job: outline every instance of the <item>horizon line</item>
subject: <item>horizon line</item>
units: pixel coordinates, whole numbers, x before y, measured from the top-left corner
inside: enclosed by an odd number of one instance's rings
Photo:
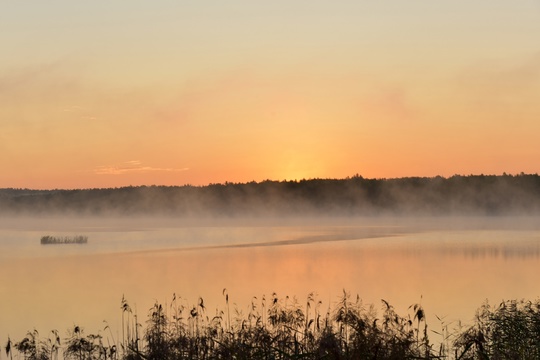
[[[390,177],[372,177],[374,178],[365,177],[359,174],[342,178],[319,177],[296,179],[287,179],[277,180],[267,179],[259,181],[254,180],[242,182],[233,182],[229,181],[213,183],[212,182],[201,185],[193,185],[188,183],[175,185],[151,184],[127,185],[111,187],[107,187],[53,188],[34,188],[12,187],[1,187],[0,190],[13,190],[36,191],[63,191],[106,190],[118,189],[151,187],[174,188],[188,187],[203,188],[213,186],[243,185],[254,184],[260,184],[269,182],[282,183],[296,183],[321,180],[326,181],[333,180],[338,181],[342,181],[354,179],[359,179],[381,181],[409,179],[435,179],[440,178],[446,180],[457,177],[506,177],[533,176],[539,176],[539,173],[527,173],[521,172],[514,174],[504,172],[501,174],[483,174],[485,173],[464,175],[462,174],[455,174],[451,176],[433,175],[435,176],[412,176]]]

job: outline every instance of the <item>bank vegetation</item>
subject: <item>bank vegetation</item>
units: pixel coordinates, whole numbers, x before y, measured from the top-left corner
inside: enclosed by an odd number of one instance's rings
[[[85,334],[83,328],[77,325],[68,330],[66,337],[62,338],[56,329],[43,336],[36,330],[28,332],[27,336],[17,341],[8,338],[4,352],[9,359],[49,360],[54,359],[101,360],[164,360],[189,359],[193,360],[236,359],[318,359],[341,360],[364,359],[479,359],[540,359],[540,301],[510,300],[493,306],[486,302],[477,311],[472,325],[450,324],[439,318],[427,320],[422,304],[413,304],[406,314],[398,314],[392,305],[382,299],[380,306],[365,305],[358,296],[353,298],[345,291],[332,307],[325,310],[313,292],[302,302],[290,297],[281,298],[274,294],[268,298],[254,298],[246,314],[229,303],[229,295],[224,288],[224,308],[213,311],[206,308],[202,297],[191,307],[175,294],[167,307],[156,302],[148,311],[146,321],[141,324],[126,299],[122,298],[120,309],[122,316],[121,335],[115,336],[107,324],[99,334]]]

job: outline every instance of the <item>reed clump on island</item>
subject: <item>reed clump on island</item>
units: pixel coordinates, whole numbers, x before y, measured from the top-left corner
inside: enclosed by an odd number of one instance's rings
[[[508,300],[495,307],[486,302],[477,311],[473,325],[465,327],[460,324],[452,328],[439,317],[435,327],[428,327],[424,309],[420,304],[413,304],[405,315],[401,315],[386,301],[382,300],[382,313],[378,314],[373,305],[365,306],[358,296],[354,299],[345,291],[331,309],[323,310],[314,293],[309,294],[305,303],[298,302],[296,298],[279,298],[275,293],[269,299],[254,297],[246,315],[235,306],[231,314],[228,292],[224,289],[225,308],[210,315],[201,297],[194,306],[174,295],[170,305],[165,307],[157,302],[149,309],[145,327],[141,324],[125,298],[121,298],[122,328],[116,338],[107,324],[99,335],[85,335],[81,326],[74,326],[63,341],[56,329],[43,338],[36,329],[16,344],[8,338],[5,348],[7,357],[45,360],[58,359],[60,354],[66,359],[141,360],[212,359],[351,359],[460,359],[464,360],[487,359],[540,359],[540,301]]]
[[[88,240],[87,236],[80,235],[70,236],[65,236],[61,237],[59,236],[54,236],[46,235],[41,237],[40,243],[43,245],[56,244],[87,244]]]

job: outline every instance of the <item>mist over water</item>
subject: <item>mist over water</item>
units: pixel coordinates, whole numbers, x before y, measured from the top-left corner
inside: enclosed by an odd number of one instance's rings
[[[311,292],[316,292],[326,306],[332,306],[344,289],[379,307],[383,298],[404,312],[410,304],[421,302],[428,313],[428,323],[435,325],[435,316],[446,316],[449,321],[470,321],[476,308],[486,299],[496,303],[504,299],[537,298],[540,293],[537,280],[537,270],[540,264],[540,231],[535,217],[460,217],[419,218],[415,217],[325,218],[285,220],[259,219],[186,222],[164,218],[35,218],[3,218],[0,222],[0,340],[8,335],[19,340],[27,331],[35,328],[43,332],[57,328],[62,334],[73,325],[81,325],[89,334],[103,331],[105,319],[116,332],[120,329],[120,300],[125,296],[143,323],[149,309],[155,301],[167,303],[175,292],[189,308],[202,296],[210,315],[224,306],[222,290],[226,287],[232,303],[245,313],[253,297],[270,296],[274,291],[280,296],[295,296],[301,301]],[[40,245],[39,240],[42,235],[68,236],[77,234],[89,236],[88,245]]]
[[[0,214],[11,216],[50,216],[54,214],[65,217],[132,217],[175,218],[197,223],[201,219],[223,221],[251,218],[255,220],[301,218],[403,216],[431,217],[436,216],[528,216],[540,214],[540,175],[523,173],[518,175],[479,175],[443,177],[416,177],[392,179],[368,179],[358,175],[343,179],[315,179],[295,181],[265,181],[259,182],[214,184],[199,187],[189,186],[134,186],[111,189],[50,190],[0,189]]]

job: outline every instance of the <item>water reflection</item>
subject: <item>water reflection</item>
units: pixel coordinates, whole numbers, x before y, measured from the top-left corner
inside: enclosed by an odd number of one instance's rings
[[[524,298],[537,298],[540,292],[536,274],[540,264],[540,231],[463,230],[459,231],[424,229],[408,226],[348,226],[339,226],[173,227],[140,229],[136,231],[86,230],[89,240],[88,246],[62,246],[45,248],[39,245],[40,230],[0,230],[0,341],[10,334],[12,338],[22,338],[27,330],[35,328],[45,332],[55,328],[62,331],[76,324],[83,325],[89,334],[102,331],[104,319],[117,331],[120,327],[120,300],[124,294],[143,319],[155,300],[166,303],[175,292],[190,306],[202,295],[210,312],[225,305],[221,290],[227,288],[231,301],[241,310],[248,307],[252,297],[272,294],[297,296],[300,300],[315,290],[326,306],[333,304],[344,288],[379,307],[382,298],[393,304],[398,311],[406,312],[408,305],[421,301],[428,312],[428,321],[436,315],[466,321],[472,317],[476,308],[487,298],[497,302],[503,299]]]
[[[473,259],[484,258],[494,258],[507,259],[514,258],[525,259],[530,258],[539,259],[540,255],[540,232],[534,231],[500,231],[470,231],[462,232],[444,231],[424,233],[417,234],[412,237],[404,236],[400,243],[394,245],[392,249],[414,256],[418,256],[428,253],[434,253],[440,256],[460,257]]]

